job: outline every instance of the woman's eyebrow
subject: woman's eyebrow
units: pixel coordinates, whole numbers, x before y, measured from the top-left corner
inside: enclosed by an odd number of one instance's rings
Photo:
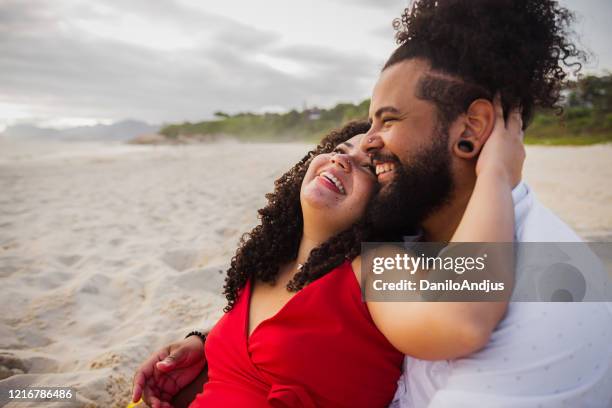
[[[353,146],[351,143],[347,142],[344,142],[337,145],[336,145],[335,149],[338,149],[349,150],[353,148]]]

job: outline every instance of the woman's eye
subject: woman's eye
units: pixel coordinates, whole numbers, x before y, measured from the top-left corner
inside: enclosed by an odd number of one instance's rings
[[[383,125],[387,125],[396,120],[393,118],[383,118],[382,121]]]
[[[369,164],[364,164],[363,167],[368,171],[374,175],[376,174],[374,165]]]

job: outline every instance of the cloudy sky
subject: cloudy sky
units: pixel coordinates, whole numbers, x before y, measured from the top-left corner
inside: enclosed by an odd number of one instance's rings
[[[129,118],[155,123],[209,119],[214,111],[282,111],[307,105],[331,106],[341,101],[359,101],[368,97],[382,63],[394,47],[391,20],[400,15],[408,0],[312,0],[308,1],[270,0],[263,1],[241,0],[208,1],[166,0],[0,0],[0,131],[9,124],[26,123],[57,127],[108,122]],[[563,4],[578,12],[580,19],[578,30],[583,44],[598,55],[586,72],[599,72],[612,69],[612,48],[605,44],[612,36],[609,21],[612,16],[612,3],[608,0],[563,0]]]

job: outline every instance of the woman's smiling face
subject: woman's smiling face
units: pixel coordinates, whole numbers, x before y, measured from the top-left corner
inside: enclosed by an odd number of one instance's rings
[[[311,162],[302,183],[300,197],[305,223],[311,214],[317,218],[316,222],[323,222],[327,224],[327,228],[332,228],[339,232],[351,226],[363,216],[367,205],[377,185],[377,180],[370,159],[360,148],[361,138],[365,135],[357,135],[343,143],[339,144],[332,153],[321,154],[315,157]]]

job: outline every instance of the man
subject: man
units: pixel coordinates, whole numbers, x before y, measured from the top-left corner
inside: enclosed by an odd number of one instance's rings
[[[370,110],[372,126],[362,143],[362,149],[372,156],[382,188],[371,204],[373,220],[379,228],[391,228],[401,219],[421,228],[420,240],[446,243],[458,226],[474,186],[476,160],[493,127],[495,113],[491,102],[495,93],[500,93],[504,107],[521,106],[524,124],[528,124],[535,106],[552,107],[558,102],[560,86],[566,75],[561,64],[581,55],[566,37],[572,14],[550,0],[421,0],[405,11],[397,26],[400,45],[386,63],[374,90]],[[469,357],[451,361],[429,362],[406,357],[404,370],[393,405],[402,407],[509,406],[606,406],[611,400],[610,368],[612,356],[609,341],[612,336],[612,311],[602,303],[576,304],[512,303],[507,314],[494,333],[488,346]],[[143,389],[156,407],[196,377],[202,366],[202,342],[194,335],[153,355],[135,375],[134,397],[139,397]],[[539,203],[525,184],[521,183],[514,189],[516,241],[580,241],[572,231]]]
[[[459,224],[476,181],[476,158],[491,132],[495,116],[491,101],[494,94],[500,92],[505,106],[522,107],[523,123],[528,124],[535,105],[551,108],[558,102],[561,83],[565,76],[561,63],[580,55],[566,37],[572,14],[552,1],[505,0],[458,0],[438,1],[420,0],[404,12],[397,37],[400,45],[386,63],[374,90],[370,107],[371,128],[362,141],[362,149],[370,154],[377,169],[380,191],[371,204],[375,226],[389,228],[408,217],[421,231],[420,240],[447,243]],[[612,307],[602,303],[524,303],[510,303],[509,309],[485,348],[470,356],[452,361],[427,362],[407,357],[393,405],[403,407],[466,407],[609,406],[612,402]],[[521,182],[513,191],[516,241],[579,242],[577,235],[537,201],[528,186]],[[528,277],[517,276],[519,289]]]

